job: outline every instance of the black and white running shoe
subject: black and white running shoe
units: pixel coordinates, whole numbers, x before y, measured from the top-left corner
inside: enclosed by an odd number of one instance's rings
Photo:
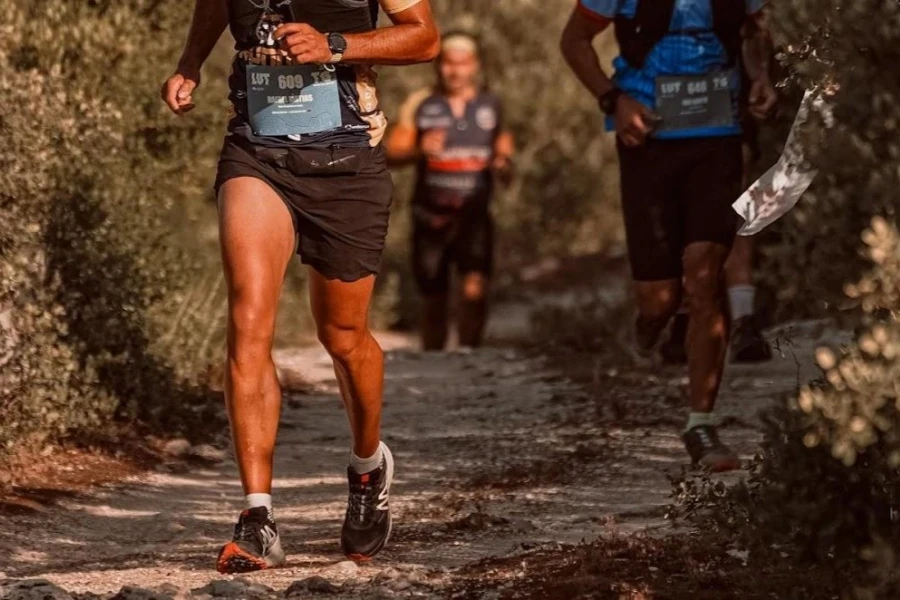
[[[222,547],[217,560],[217,571],[224,574],[243,573],[279,567],[285,563],[285,557],[275,522],[271,519],[268,509],[264,507],[256,507],[242,512],[234,530],[233,540]]]
[[[766,362],[772,359],[772,350],[762,333],[758,319],[754,316],[739,318],[733,324],[730,345],[730,358],[732,363],[753,363]]]
[[[392,455],[387,446],[382,442],[383,459],[379,467],[367,474],[358,474],[352,468],[348,468],[349,492],[348,505],[341,535],[341,547],[345,555],[352,560],[361,561],[369,560],[384,548],[390,536],[392,524],[389,502],[389,494],[394,471],[394,463]]]
[[[739,457],[726,445],[720,440],[716,427],[709,425],[698,425],[683,434],[683,439],[686,449],[692,460],[693,466],[704,469],[714,473],[736,470],[741,468]]]

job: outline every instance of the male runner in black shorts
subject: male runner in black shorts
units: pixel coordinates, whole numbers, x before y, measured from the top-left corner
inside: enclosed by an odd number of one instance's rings
[[[742,166],[739,114],[740,75],[739,64],[743,46],[769,39],[764,28],[764,0],[580,0],[563,34],[562,50],[573,71],[598,100],[618,138],[623,206],[630,262],[637,295],[636,347],[645,356],[654,351],[663,330],[677,311],[684,293],[689,303],[688,361],[691,410],[682,438],[694,464],[716,471],[736,469],[740,464],[736,454],[719,439],[713,412],[724,366],[729,326],[725,304],[724,265],[735,237],[738,216],[730,207],[741,192]],[[591,41],[613,22],[621,51],[613,81],[604,73]],[[775,106],[776,93],[767,75],[759,72],[750,87],[750,110],[762,117]]]
[[[496,179],[508,184],[513,150],[513,136],[503,129],[501,104],[498,98],[484,89],[479,82],[480,63],[478,47],[474,38],[464,33],[448,33],[443,37],[438,66],[438,87],[414,93],[402,107],[398,123],[388,137],[386,147],[389,163],[399,165],[416,163],[417,181],[413,200],[412,249],[413,272],[424,299],[422,342],[424,350],[442,350],[448,339],[448,315],[451,267],[455,267],[461,278],[458,329],[459,344],[463,347],[477,347],[481,343],[487,316],[487,289],[493,266],[494,228],[489,206]]]
[[[215,187],[218,194],[221,248],[228,291],[228,358],[225,388],[235,453],[247,502],[230,541],[218,554],[217,569],[225,574],[276,567],[285,562],[272,510],[272,463],[282,397],[271,355],[276,309],[284,275],[295,249],[309,267],[311,304],[319,338],[332,357],[354,440],[348,470],[350,493],[340,541],[348,557],[364,561],[383,549],[391,530],[388,496],[393,472],[393,457],[380,439],[384,355],[367,327],[367,313],[387,231],[392,184],[380,142],[387,123],[377,103],[372,64],[406,64],[431,60],[438,52],[438,37],[428,0],[197,0],[187,44],[175,74],[163,85],[162,96],[172,111],[181,115],[193,108],[192,93],[200,81],[200,69],[227,25],[235,40],[236,55],[229,81],[234,112],[222,150]],[[395,26],[376,30],[379,3]]]
[[[771,360],[772,352],[770,345],[763,336],[755,305],[756,291],[753,272],[756,255],[756,239],[752,236],[737,236],[725,266],[725,274],[728,300],[729,316],[731,320],[731,338],[729,344],[729,358],[732,363],[758,363]],[[746,189],[751,183],[750,178],[752,171],[760,157],[759,131],[760,123],[748,110],[748,93],[752,81],[745,67],[743,74],[741,105],[743,176],[742,188]],[[686,341],[689,324],[689,315],[685,302],[673,320],[668,337],[660,347],[660,354],[667,364],[687,364]],[[756,64],[767,57],[745,52],[743,65],[751,70],[760,68],[771,69],[771,64]]]

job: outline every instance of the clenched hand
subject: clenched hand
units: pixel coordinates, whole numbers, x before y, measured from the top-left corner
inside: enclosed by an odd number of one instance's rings
[[[274,38],[279,41],[281,48],[298,64],[325,64],[331,61],[332,55],[327,38],[325,35],[306,23],[287,23],[277,28],[273,34]]]

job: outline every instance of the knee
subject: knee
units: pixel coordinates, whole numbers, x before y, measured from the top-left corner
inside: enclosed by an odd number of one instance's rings
[[[318,328],[318,339],[333,359],[343,364],[353,361],[356,357],[360,356],[370,336],[368,329],[361,327],[348,328],[332,325],[323,325]]]
[[[463,300],[469,302],[477,302],[481,301],[485,298],[487,285],[486,278],[480,274],[468,274],[463,278],[461,293]]]
[[[257,299],[244,295],[232,299],[229,314],[229,335],[228,346],[230,360],[237,362],[249,362],[269,355],[274,335],[274,308]]]
[[[677,311],[680,307],[681,301],[680,289],[676,286],[638,286],[637,295],[639,313],[642,318],[648,320],[656,320],[667,322]]]
[[[712,257],[707,257],[703,259],[699,259],[685,263],[685,270],[684,283],[685,291],[691,310],[705,310],[717,307],[722,301],[724,297],[724,275],[723,262]]]

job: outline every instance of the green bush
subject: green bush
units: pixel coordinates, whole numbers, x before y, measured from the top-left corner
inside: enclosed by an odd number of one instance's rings
[[[200,332],[210,331],[208,318],[191,298],[201,284],[213,289],[219,281],[203,275],[184,240],[172,233],[188,212],[178,205],[196,191],[197,172],[207,179],[209,151],[202,145],[219,123],[214,110],[199,113],[188,125],[167,117],[158,99],[158,86],[180,51],[181,31],[190,7],[175,1],[68,2],[64,0],[13,0],[0,8],[0,103],[7,108],[0,118],[0,263],[0,326],[2,333],[0,384],[0,447],[8,448],[27,439],[35,441],[72,436],[91,436],[114,430],[114,421],[138,419],[174,431],[190,428],[210,400],[189,378],[204,343]]]

